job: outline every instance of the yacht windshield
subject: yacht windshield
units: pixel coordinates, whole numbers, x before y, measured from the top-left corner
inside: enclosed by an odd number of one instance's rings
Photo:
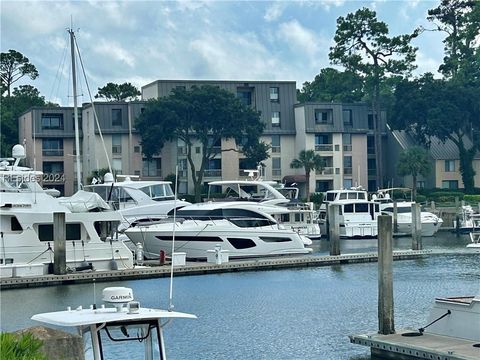
[[[397,213],[411,213],[411,207],[397,207]],[[393,213],[393,207],[388,207],[382,210],[385,212],[389,212]]]
[[[165,200],[170,200],[174,199],[174,194],[169,184],[156,184],[154,185],[146,186],[139,189],[147,195],[154,200],[158,201]]]

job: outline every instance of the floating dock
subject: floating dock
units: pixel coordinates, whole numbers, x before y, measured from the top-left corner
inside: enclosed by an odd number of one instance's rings
[[[188,262],[184,265],[175,266],[174,276],[197,275],[228,272],[251,271],[267,270],[298,267],[315,267],[342,264],[377,262],[378,258],[377,253],[359,253],[334,256],[319,256],[311,255],[262,258],[243,260],[233,260],[219,265],[205,262]],[[47,275],[31,277],[0,278],[0,289],[4,289],[51,286],[66,284],[88,283],[94,280],[100,282],[129,280],[162,277],[169,277],[171,269],[170,264],[161,266],[158,260],[145,262],[148,266],[139,266],[126,270],[99,271],[70,273],[63,275]],[[429,250],[407,250],[403,251],[395,251],[393,255],[394,260],[406,260],[420,258],[433,252]]]
[[[418,330],[413,330],[403,330],[391,335],[372,334],[356,335],[350,336],[351,343],[367,346],[371,348],[372,358],[404,360],[423,359],[448,360],[476,360],[480,359],[480,344],[474,341],[451,337],[425,333],[421,336],[404,336],[401,334],[407,334],[418,333]]]

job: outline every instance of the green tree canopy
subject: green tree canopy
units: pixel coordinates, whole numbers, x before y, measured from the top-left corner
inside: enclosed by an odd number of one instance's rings
[[[480,111],[480,91],[474,89],[455,82],[438,79],[434,79],[432,74],[426,74],[418,79],[410,81],[406,80],[398,85],[395,93],[396,101],[392,111],[391,126],[398,129],[408,129],[413,136],[421,143],[428,145],[432,137],[436,137],[442,141],[450,140],[458,147],[460,159],[460,170],[466,193],[473,193],[475,172],[472,163],[478,148],[477,144],[470,146],[469,136],[472,130],[472,124],[478,122]]]
[[[195,189],[195,201],[200,201],[204,173],[210,161],[221,152],[228,151],[238,151],[259,161],[266,159],[268,146],[259,141],[265,125],[260,121],[260,115],[250,107],[244,106],[232,93],[214,86],[205,86],[199,87],[195,86],[188,90],[176,88],[170,96],[149,101],[144,111],[138,119],[136,126],[141,135],[141,143],[144,154],[149,157],[161,151],[166,142],[180,140],[186,148],[186,156],[190,167],[192,179]],[[223,149],[219,147],[222,139],[234,139],[237,146],[230,149]],[[199,169],[194,161],[196,145],[200,147],[201,160]]]
[[[301,102],[321,101],[328,102],[345,102],[349,103],[361,101],[363,97],[363,81],[361,77],[355,73],[350,71],[342,72],[332,68],[323,68],[315,78],[313,82],[304,82],[302,89],[297,91],[297,99]]]
[[[431,169],[431,161],[428,153],[423,147],[414,146],[402,152],[400,155],[399,161],[397,165],[397,171],[398,175],[403,176],[412,176],[412,190],[413,198],[416,199],[417,185],[417,179],[418,175],[426,176],[430,173]]]
[[[0,53],[0,68],[1,86],[2,96],[6,90],[9,98],[11,94],[11,85],[23,77],[26,76],[30,77],[32,80],[38,77],[38,72],[35,66],[30,63],[29,59],[19,52],[10,49],[7,53]]]
[[[130,83],[117,84],[109,82],[107,85],[101,88],[98,88],[98,93],[94,98],[104,98],[110,101],[115,101],[136,100],[141,94],[139,90],[134,86]]]
[[[292,168],[298,169],[302,168],[305,169],[306,183],[306,191],[307,201],[310,201],[310,179],[311,171],[317,170],[319,171],[323,170],[324,166],[324,161],[320,155],[316,154],[314,150],[301,150],[298,159],[293,159],[289,166]]]
[[[381,87],[387,77],[398,75],[408,75],[415,67],[414,63],[417,49],[410,45],[410,41],[418,35],[418,29],[410,35],[402,35],[390,37],[387,24],[377,20],[376,13],[368,8],[363,8],[337,19],[337,28],[334,39],[335,45],[330,48],[329,57],[333,64],[343,65],[348,70],[365,79],[365,91],[371,94],[375,119],[380,118],[381,98]],[[377,186],[381,186],[383,180],[381,139],[377,121],[374,121],[375,145],[377,176]]]

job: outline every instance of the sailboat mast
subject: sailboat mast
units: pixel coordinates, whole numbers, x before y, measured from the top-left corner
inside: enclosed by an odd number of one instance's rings
[[[75,148],[76,152],[75,156],[76,170],[77,186],[77,190],[81,190],[81,181],[80,158],[80,151],[79,128],[78,112],[77,97],[76,70],[75,65],[75,55],[74,32],[72,29],[68,29],[70,36],[71,50],[72,72],[73,93],[74,109],[74,116],[75,138]]]

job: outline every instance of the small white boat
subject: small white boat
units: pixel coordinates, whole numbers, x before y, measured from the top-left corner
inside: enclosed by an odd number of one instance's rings
[[[398,231],[399,233],[410,234],[412,233],[412,206],[416,203],[412,201],[397,201],[397,219]],[[388,189],[382,189],[372,196],[372,200],[380,204],[380,210],[382,214],[393,216],[394,210],[393,198],[392,200],[390,193],[396,191],[411,192],[411,189],[407,188],[390,188]],[[433,213],[425,211],[421,211],[421,233],[422,237],[429,237],[434,236],[437,231],[439,230],[443,223],[442,219]]]
[[[451,297],[440,298],[436,298],[434,305],[427,321],[430,324],[419,330],[422,332],[449,337],[464,339],[479,342],[480,340],[480,295],[475,296]]]
[[[133,242],[142,244],[146,257],[153,258],[158,258],[161,251],[168,255],[171,255],[172,242],[175,238],[175,251],[186,252],[186,258],[197,259],[206,259],[209,252],[219,246],[222,251],[228,252],[229,258],[246,258],[310,253],[313,249],[305,247],[313,243],[308,237],[304,236],[276,221],[270,214],[274,211],[283,211],[274,206],[239,201],[235,202],[200,203],[187,206],[176,212],[176,219],[169,219],[156,224],[140,225],[128,229],[124,232]]]
[[[367,238],[376,237],[378,233],[377,222],[377,218],[379,214],[379,204],[368,200],[367,192],[360,188],[351,188],[353,189],[331,190],[326,192],[319,212],[319,222],[322,233],[326,233],[328,204],[337,204],[340,208],[339,220],[340,222],[340,237],[347,238]]]
[[[470,236],[471,243],[467,245],[467,248],[473,248],[480,249],[480,214],[473,214],[470,216],[471,224],[471,229],[469,233],[469,238]]]
[[[103,300],[108,304],[98,308],[92,305],[88,308],[79,307],[75,309],[68,308],[68,310],[37,314],[32,317],[33,320],[51,325],[68,328],[75,328],[84,341],[85,359],[102,360],[108,358],[118,358],[118,353],[123,353],[122,358],[128,358],[128,354],[135,354],[135,359],[139,356],[144,360],[165,359],[167,355],[163,333],[165,325],[174,319],[196,319],[195,315],[181,312],[141,307],[139,302],[134,300],[132,289],[121,287],[112,287],[103,289]],[[127,352],[125,346],[126,341],[129,345]]]

